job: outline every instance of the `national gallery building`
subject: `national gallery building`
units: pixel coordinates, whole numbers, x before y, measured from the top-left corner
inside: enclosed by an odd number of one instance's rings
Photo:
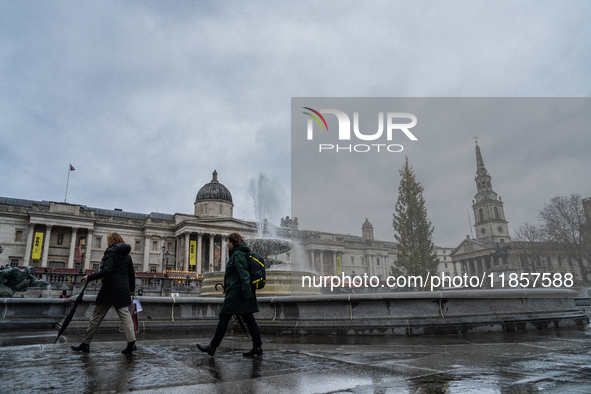
[[[117,209],[111,210],[57,202],[23,200],[0,197],[0,244],[5,249],[0,258],[0,265],[45,267],[58,269],[81,270],[97,270],[107,244],[106,234],[117,231],[132,248],[131,255],[137,272],[161,273],[167,270],[178,270],[204,272],[220,269],[220,262],[225,262],[226,248],[221,248],[230,232],[239,232],[247,236],[256,234],[256,224],[232,218],[233,208],[232,197],[228,189],[217,180],[217,173],[213,172],[213,180],[199,189],[194,206],[194,214],[167,214],[157,213],[143,214],[127,212]]]
[[[31,266],[50,269],[55,272],[74,273],[99,269],[102,256],[107,246],[107,233],[118,232],[132,248],[131,255],[137,272],[161,275],[165,272],[185,277],[186,273],[200,273],[224,270],[227,253],[226,242],[228,235],[233,232],[241,233],[246,239],[258,236],[257,223],[233,218],[232,194],[217,178],[215,171],[211,181],[203,186],[196,195],[193,214],[167,214],[157,213],[143,214],[57,202],[26,200],[0,197],[0,244],[4,250],[0,257],[0,265]],[[314,271],[328,275],[351,275],[367,273],[385,280],[389,270],[397,263],[396,243],[374,240],[372,224],[367,220],[361,226],[362,236],[299,230],[297,218],[285,217],[279,226],[264,222],[268,231],[297,242],[297,247],[286,253],[271,257],[276,263],[292,263],[292,269]],[[448,263],[451,271],[450,248],[438,248],[443,268]]]

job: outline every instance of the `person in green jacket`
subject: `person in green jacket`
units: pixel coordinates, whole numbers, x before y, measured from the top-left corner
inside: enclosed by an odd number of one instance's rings
[[[226,265],[224,280],[225,298],[220,311],[218,324],[214,336],[209,345],[197,344],[198,349],[213,356],[217,348],[220,344],[226,332],[230,318],[234,315],[240,315],[247,326],[253,342],[253,348],[249,351],[242,354],[246,357],[253,357],[263,354],[262,347],[262,342],[258,326],[254,318],[253,314],[259,311],[255,293],[255,289],[251,286],[248,255],[250,251],[241,235],[237,233],[233,233],[228,236],[227,244],[229,252],[229,259]]]

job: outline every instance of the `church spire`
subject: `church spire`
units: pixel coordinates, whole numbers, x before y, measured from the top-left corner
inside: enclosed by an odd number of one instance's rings
[[[476,143],[476,150],[477,170],[477,176],[486,176],[488,173],[485,167],[481,152],[477,142]]]
[[[475,180],[477,187],[477,193],[473,202],[473,206],[477,239],[503,243],[504,242],[510,242],[508,223],[505,219],[504,213],[503,204],[499,197],[492,189],[491,177],[485,167],[480,148],[476,142],[476,156],[477,166]]]

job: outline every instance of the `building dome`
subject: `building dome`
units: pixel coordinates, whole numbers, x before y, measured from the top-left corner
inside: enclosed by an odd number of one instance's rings
[[[363,223],[362,228],[362,232],[363,238],[367,241],[373,241],[374,239],[373,231],[373,227],[371,223],[369,222],[367,218],[366,217],[366,221]]]
[[[201,188],[197,194],[195,203],[211,200],[224,201],[233,204],[231,194],[229,190],[222,184],[217,180],[217,171],[214,170],[211,182],[205,185]]]

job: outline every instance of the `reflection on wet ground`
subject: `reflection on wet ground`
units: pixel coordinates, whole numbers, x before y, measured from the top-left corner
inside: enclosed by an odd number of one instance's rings
[[[36,345],[10,346],[0,347],[0,393],[43,393],[48,392],[73,393],[134,392],[169,394],[191,392],[224,393],[515,393],[591,393],[591,326],[578,329],[508,334],[496,333],[438,337],[300,337],[278,336],[264,338],[264,356],[252,359],[243,358],[241,353],[251,347],[246,338],[236,335],[228,335],[213,358],[196,350],[195,342],[207,342],[207,338],[178,335],[171,339],[161,335],[138,335],[138,352],[132,355],[121,355],[125,343],[119,335],[103,335],[92,344],[90,354],[72,352],[68,346],[81,340],[79,336],[67,336],[67,343],[46,344],[52,332],[2,333],[0,339],[26,337],[27,343],[38,341]]]

